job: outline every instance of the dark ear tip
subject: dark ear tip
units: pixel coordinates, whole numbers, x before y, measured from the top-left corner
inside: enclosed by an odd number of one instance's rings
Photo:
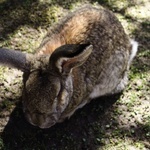
[[[85,50],[90,49],[88,48],[93,49],[93,46],[89,43],[85,44],[69,44],[63,45],[56,49],[52,54],[50,58],[50,61],[55,61],[61,57],[66,57],[70,58],[75,56],[81,53]]]
[[[88,44],[86,48],[88,48],[93,49],[93,45],[89,44],[89,46]]]
[[[74,44],[73,46],[72,44],[72,49],[70,49],[70,56],[72,57],[77,55],[81,53],[86,50],[93,49],[93,45],[89,44]]]
[[[90,45],[91,44],[79,44],[79,48],[80,46],[83,50],[84,49]]]

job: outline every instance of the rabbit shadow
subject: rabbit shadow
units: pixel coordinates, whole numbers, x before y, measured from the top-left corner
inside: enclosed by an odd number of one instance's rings
[[[57,149],[61,150],[65,149],[66,146],[68,150],[69,149],[77,149],[75,150],[88,149],[92,150],[96,149],[95,138],[96,138],[96,134],[94,133],[93,124],[97,123],[101,126],[106,123],[110,119],[104,119],[104,116],[105,112],[108,111],[111,106],[118,100],[121,95],[121,94],[122,93],[114,95],[101,97],[95,100],[88,104],[84,107],[76,112],[69,120],[66,120],[62,123],[57,124],[54,126],[48,129],[41,129],[37,127],[35,127],[29,124],[26,120],[23,113],[22,108],[21,102],[19,103],[11,114],[8,124],[6,125],[4,130],[2,134],[2,138],[4,143],[4,148],[13,150],[19,149],[35,149],[46,150],[53,149],[57,150]],[[111,118],[110,117],[111,110],[107,117],[106,115],[105,117],[107,118]]]

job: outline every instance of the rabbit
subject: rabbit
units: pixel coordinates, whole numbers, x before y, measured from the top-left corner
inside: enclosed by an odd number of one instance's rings
[[[2,48],[0,50],[0,64],[6,66],[17,68],[23,72],[23,83],[22,100],[24,113],[28,121],[33,125],[42,128],[49,128],[58,123],[59,123],[72,116],[77,109],[81,108],[92,100],[105,95],[118,93],[124,90],[127,84],[127,74],[132,61],[136,54],[138,47],[138,43],[135,41],[130,39],[123,29],[123,27],[114,14],[109,10],[102,7],[98,8],[90,5],[79,8],[65,17],[58,23],[51,27],[36,52],[32,54],[26,53],[19,51]]]

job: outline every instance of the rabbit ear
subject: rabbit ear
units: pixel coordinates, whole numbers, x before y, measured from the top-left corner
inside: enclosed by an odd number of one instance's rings
[[[88,44],[89,45],[85,44],[76,45],[74,44],[68,44],[70,45],[65,45],[60,47],[53,52],[50,58],[49,64],[50,66],[50,68],[52,68],[57,71],[63,74],[67,74],[75,67],[77,67],[83,64],[87,59],[90,55],[93,49],[93,46]]]
[[[26,55],[28,55],[19,51],[11,50],[9,50],[4,48],[0,48],[0,65],[2,65],[10,67],[16,68],[24,72],[29,70],[29,66],[26,62]]]

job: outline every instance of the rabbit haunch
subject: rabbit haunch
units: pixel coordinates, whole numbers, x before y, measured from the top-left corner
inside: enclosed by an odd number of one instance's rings
[[[132,60],[136,53],[138,45],[136,41],[131,41],[124,31],[124,30],[121,24],[112,12],[103,8],[95,8],[91,6],[86,6],[79,9],[65,17],[60,23],[51,28],[35,54],[20,54],[26,61],[19,59],[16,61],[16,51],[12,51],[13,55],[10,60],[7,50],[6,52],[0,54],[7,58],[10,62],[4,62],[4,59],[0,60],[4,64],[11,64],[15,67],[24,71],[23,81],[24,85],[22,97],[23,97],[23,107],[26,118],[32,124],[41,128],[47,128],[52,126],[58,122],[62,122],[65,118],[69,118],[77,109],[82,107],[93,99],[103,95],[118,93],[124,89],[127,83],[127,73]],[[20,61],[22,67],[15,65]],[[15,61],[12,61],[13,56]]]

